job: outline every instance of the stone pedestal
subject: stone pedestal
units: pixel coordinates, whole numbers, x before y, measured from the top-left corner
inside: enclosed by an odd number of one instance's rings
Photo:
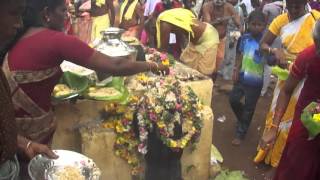
[[[130,180],[131,178],[129,165],[125,161],[115,155],[113,150],[113,146],[115,139],[115,135],[113,131],[99,127],[97,124],[101,121],[100,112],[104,110],[105,103],[102,101],[80,100],[75,103],[66,102],[55,105],[55,113],[58,123],[57,131],[54,136],[52,147],[55,149],[62,149],[71,150],[82,153],[93,159],[102,171],[102,180]],[[186,82],[194,91],[205,106],[203,111],[204,115],[203,124],[204,124],[200,138],[200,140],[195,151],[191,153],[190,147],[186,148],[182,157],[182,172],[184,180],[207,180],[209,175],[210,155],[210,151],[212,139],[213,117],[212,111],[210,107],[212,96],[212,90],[213,84],[210,78],[201,80]],[[191,72],[195,70],[189,68]],[[82,128],[81,132],[78,131]]]
[[[79,131],[79,128],[97,124],[93,121],[98,120],[100,116],[99,112],[103,110],[105,102],[99,101],[82,100],[76,102],[76,104],[71,103],[67,102],[61,103],[55,106],[55,115],[58,122],[58,126],[53,138],[52,147],[55,149],[63,149],[72,150],[77,152],[81,152],[81,139]]]
[[[53,149],[64,149],[76,151],[86,155],[94,160],[102,171],[102,180],[108,179],[117,180],[131,180],[130,168],[126,162],[114,154],[113,149],[115,138],[114,130],[101,128],[96,126],[100,116],[99,113],[104,108],[104,103],[95,101],[90,101],[86,100],[77,102],[77,104],[64,103],[57,106],[55,111],[58,122],[58,127],[54,137],[53,144]],[[209,173],[210,149],[212,139],[213,117],[211,108],[205,106],[203,111],[204,115],[203,123],[203,127],[199,142],[195,151],[191,152],[190,147],[186,148],[182,157],[182,172],[185,180],[191,180],[208,179]],[[77,130],[82,127],[87,127],[82,130],[81,133]]]
[[[85,128],[81,130],[82,148],[82,153],[91,158],[96,162],[98,166],[102,171],[102,179],[123,180],[131,180],[130,169],[129,165],[125,161],[114,154],[113,150],[113,146],[115,139],[115,135],[113,131],[114,130],[97,127],[90,128]],[[181,160],[182,166],[182,172],[184,180],[207,180],[209,176],[210,160],[210,151],[212,139],[213,117],[212,111],[209,107],[205,107],[203,111],[204,115],[203,122],[204,126],[202,130],[199,143],[197,145],[195,150],[191,153],[191,146],[185,149]]]

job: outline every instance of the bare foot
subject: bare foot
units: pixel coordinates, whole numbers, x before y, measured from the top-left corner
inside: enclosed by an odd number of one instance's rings
[[[232,145],[237,146],[239,146],[241,143],[241,139],[237,138],[236,138],[232,140]]]

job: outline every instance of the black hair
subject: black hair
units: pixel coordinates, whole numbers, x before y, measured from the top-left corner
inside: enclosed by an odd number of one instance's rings
[[[299,4],[307,4],[308,2],[308,0],[286,0],[287,5],[288,4],[292,3]]]
[[[59,6],[63,3],[65,3],[65,0],[26,0],[26,5],[25,10],[22,16],[23,26],[24,27],[20,29],[17,34],[11,42],[5,47],[1,50],[0,55],[0,65],[2,65],[5,54],[13,47],[16,43],[26,32],[30,27],[42,27],[43,25],[41,19],[41,13],[44,9],[46,6],[48,9],[48,11],[53,11]]]
[[[267,20],[265,16],[262,11],[258,10],[256,10],[252,11],[249,15],[248,19],[248,23],[249,23],[254,20],[256,20],[266,23]]]
[[[255,8],[258,8],[260,5],[260,1],[258,0],[251,0],[250,3],[251,1],[251,6]]]
[[[169,0],[166,0],[162,1],[164,9],[167,10],[172,9],[172,6],[173,2]]]
[[[182,0],[182,4],[183,3],[185,9],[187,9],[191,10],[192,6],[192,0]]]
[[[1,6],[0,5],[1,9],[3,7],[4,9],[3,5],[6,5],[11,1],[7,0],[3,0],[0,2]]]

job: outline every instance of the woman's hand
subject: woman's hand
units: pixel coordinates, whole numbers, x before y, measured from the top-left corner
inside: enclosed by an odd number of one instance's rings
[[[164,65],[160,63],[158,64],[154,62],[152,62],[150,63],[151,67],[151,71],[156,74],[160,74],[158,73],[162,74],[167,75],[169,74],[169,66]]]
[[[284,50],[280,48],[281,49],[276,49],[272,50],[272,52],[274,55],[277,61],[277,64],[282,68],[287,69],[288,65],[288,63],[285,57],[285,55]]]
[[[278,130],[277,128],[273,127],[272,127],[266,131],[263,135],[260,141],[260,147],[263,149],[268,149],[273,146],[273,145],[275,142],[277,136]]]
[[[35,156],[39,154],[41,154],[45,155],[49,158],[53,159],[57,159],[58,157],[48,146],[34,142],[30,142],[31,144],[27,146],[25,150],[25,154],[31,159]]]

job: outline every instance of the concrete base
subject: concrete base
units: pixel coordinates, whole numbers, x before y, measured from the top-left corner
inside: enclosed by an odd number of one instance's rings
[[[114,130],[102,128],[96,125],[97,123],[93,117],[99,118],[99,112],[103,110],[104,104],[103,102],[91,101],[85,100],[87,101],[80,101],[75,104],[63,103],[56,107],[56,116],[59,122],[58,127],[53,142],[53,149],[64,149],[76,151],[86,155],[94,160],[102,171],[102,180],[112,179],[113,180],[131,180],[130,168],[126,162],[114,154],[113,149],[115,138]],[[191,180],[208,179],[209,171],[210,150],[212,139],[213,117],[211,108],[205,106],[203,111],[204,115],[203,121],[204,125],[202,131],[196,150],[191,153],[190,147],[186,148],[182,157],[182,172],[185,180]],[[81,127],[89,127],[82,129],[81,134],[77,129]]]
[[[71,150],[82,153],[93,159],[102,171],[102,180],[130,180],[131,178],[129,165],[125,161],[115,155],[113,150],[113,146],[115,139],[115,135],[113,131],[99,127],[97,124],[101,121],[100,112],[104,110],[105,103],[102,101],[80,100],[73,104],[68,102],[60,103],[55,106],[55,114],[58,121],[58,126],[52,144],[53,149],[64,149]],[[213,119],[213,114],[211,108],[212,90],[213,84],[211,79],[203,79],[205,80],[198,81],[186,82],[194,91],[205,106],[203,111],[204,115],[203,124],[204,124],[199,142],[195,151],[191,153],[190,147],[185,149],[182,158],[182,168],[183,178],[186,180],[206,180],[209,176],[210,151],[212,139]],[[82,130],[80,134],[79,130],[84,127],[88,127]]]

